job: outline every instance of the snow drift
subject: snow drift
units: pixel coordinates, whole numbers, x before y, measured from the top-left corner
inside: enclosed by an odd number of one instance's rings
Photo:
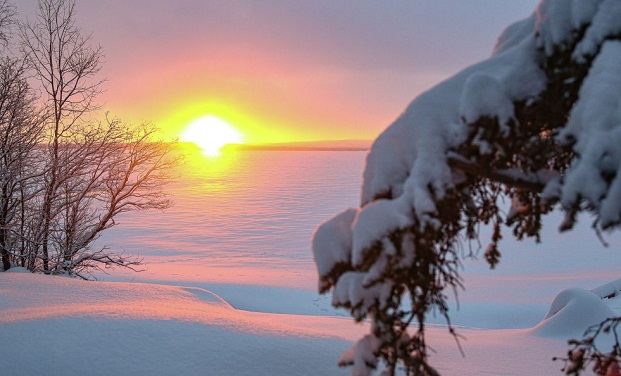
[[[216,295],[204,289],[152,284],[89,282],[67,278],[20,273],[12,272],[0,273],[0,343],[4,344],[3,353],[3,372],[12,375],[44,374],[49,375],[133,375],[138,374],[161,375],[330,375],[347,373],[336,366],[334,355],[348,347],[348,343],[368,329],[352,325],[345,319],[304,315],[267,314],[236,310]],[[433,326],[430,330],[430,344],[437,350],[432,359],[444,375],[480,374],[486,372],[508,375],[539,374],[552,374],[560,369],[560,364],[552,362],[551,357],[564,354],[566,338],[577,330],[579,322],[572,320],[573,314],[555,302],[552,310],[558,311],[533,329],[511,330],[485,330],[461,328],[466,357],[462,358],[453,340],[445,335],[445,326]],[[594,293],[577,290],[560,295],[568,297],[574,306],[588,312],[596,298],[606,306]],[[553,336],[541,335],[548,326],[557,328]],[[618,305],[619,299],[606,299],[608,305]],[[610,292],[611,286],[603,286],[598,290]],[[579,297],[589,294],[591,298],[583,299]]]

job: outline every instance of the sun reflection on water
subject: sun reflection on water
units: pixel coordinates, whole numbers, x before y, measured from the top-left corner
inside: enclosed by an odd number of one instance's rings
[[[352,206],[357,203],[361,169],[365,156],[365,152],[292,152],[225,149],[220,155],[211,157],[203,154],[197,146],[180,143],[176,150],[185,156],[185,162],[175,168],[176,182],[167,188],[175,205],[163,212],[129,213],[118,220],[119,224],[101,239],[101,243],[139,253],[148,264],[148,270],[130,278],[160,280],[191,280],[266,285],[286,285],[290,287],[316,289],[316,277],[309,240],[315,227],[341,206]]]
[[[219,175],[226,171],[230,171],[238,157],[238,152],[234,149],[226,149],[217,154],[207,154],[196,144],[188,142],[180,142],[178,148],[179,152],[182,153],[184,162],[181,171],[185,177],[197,175],[210,175],[215,174]]]

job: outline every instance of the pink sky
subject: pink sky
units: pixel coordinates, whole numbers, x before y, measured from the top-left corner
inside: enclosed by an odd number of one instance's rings
[[[499,33],[510,23],[528,16],[535,8],[537,1],[502,2],[494,0],[391,1],[357,0],[329,1],[187,0],[77,1],[77,21],[86,34],[92,31],[94,42],[101,44],[107,55],[102,75],[108,79],[101,99],[105,109],[129,122],[151,121],[163,129],[168,137],[176,137],[191,120],[206,115],[216,115],[232,123],[246,135],[246,142],[273,142],[330,139],[373,139],[395,118],[417,94],[466,66],[488,56]],[[21,17],[33,18],[36,0],[20,0],[17,6]]]

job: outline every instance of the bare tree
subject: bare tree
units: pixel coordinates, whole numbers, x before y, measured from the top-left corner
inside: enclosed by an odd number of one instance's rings
[[[170,207],[171,203],[160,187],[171,180],[170,172],[179,160],[171,156],[171,144],[156,140],[157,129],[146,123],[138,127],[128,127],[117,119],[107,119],[96,128],[87,129],[80,133],[80,138],[71,145],[73,152],[72,170],[68,172],[59,191],[62,201],[62,210],[52,231],[57,258],[50,272],[68,272],[84,277],[83,271],[87,272],[98,265],[131,267],[138,264],[137,260],[111,252],[105,248],[97,250],[90,249],[92,242],[98,238],[101,232],[115,225],[115,216],[128,211],[154,209],[162,210]]]
[[[12,30],[12,26],[14,26],[15,22],[16,11],[14,6],[7,0],[0,0],[0,43],[7,45],[10,40]]]
[[[134,267],[140,261],[114,253],[106,248],[92,249],[92,244],[103,231],[113,226],[117,215],[130,210],[165,209],[171,204],[162,188],[170,179],[170,170],[178,160],[171,153],[171,145],[157,139],[157,129],[151,125],[129,126],[116,119],[94,120],[98,107],[95,101],[103,81],[98,76],[103,58],[102,47],[92,47],[90,36],[84,36],[75,23],[75,0],[40,0],[36,19],[20,25],[21,49],[42,93],[40,101],[43,105],[43,133],[39,132],[46,147],[31,148],[33,158],[37,161],[38,181],[23,194],[20,238],[22,238],[21,261],[29,270],[47,273],[68,273],[87,278],[87,274],[92,268],[114,266]]]
[[[33,149],[40,140],[41,130],[41,118],[35,111],[35,98],[27,81],[28,75],[27,65],[22,56],[14,58],[9,56],[11,50],[3,49],[3,55],[0,59],[0,253],[4,270],[8,269],[14,256],[24,254],[23,240],[20,236],[25,218],[24,201],[28,199],[25,194],[30,190],[29,186],[34,178],[31,158]],[[0,4],[0,43],[7,47],[9,43],[15,21],[15,7],[6,0],[2,0]]]
[[[20,28],[23,51],[43,90],[48,112],[48,137],[50,141],[47,171],[44,184],[45,193],[41,203],[41,217],[37,229],[35,243],[40,249],[30,263],[29,268],[34,269],[34,260],[39,256],[43,262],[42,267],[44,272],[49,272],[50,242],[53,220],[60,212],[58,197],[59,190],[69,176],[61,170],[71,168],[63,163],[71,159],[72,148],[65,147],[79,131],[78,126],[87,114],[95,109],[94,100],[100,90],[101,81],[96,78],[101,66],[103,55],[101,47],[91,48],[90,37],[84,37],[75,23],[75,2],[70,0],[40,0],[36,20],[22,24]]]
[[[25,251],[21,236],[25,218],[25,209],[24,204],[28,199],[35,185],[35,181],[39,176],[33,158],[34,147],[41,141],[42,127],[41,117],[35,112],[35,99],[27,82],[26,77],[27,71],[23,61],[4,57],[0,62],[0,251],[4,270],[11,268],[11,257],[24,257]]]

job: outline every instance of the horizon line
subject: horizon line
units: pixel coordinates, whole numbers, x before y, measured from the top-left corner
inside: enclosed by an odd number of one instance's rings
[[[224,145],[222,150],[262,151],[368,151],[374,140],[358,140],[344,139],[342,140],[330,140],[308,141],[300,141],[269,143],[237,143]],[[184,144],[192,144],[192,142],[180,142]]]

